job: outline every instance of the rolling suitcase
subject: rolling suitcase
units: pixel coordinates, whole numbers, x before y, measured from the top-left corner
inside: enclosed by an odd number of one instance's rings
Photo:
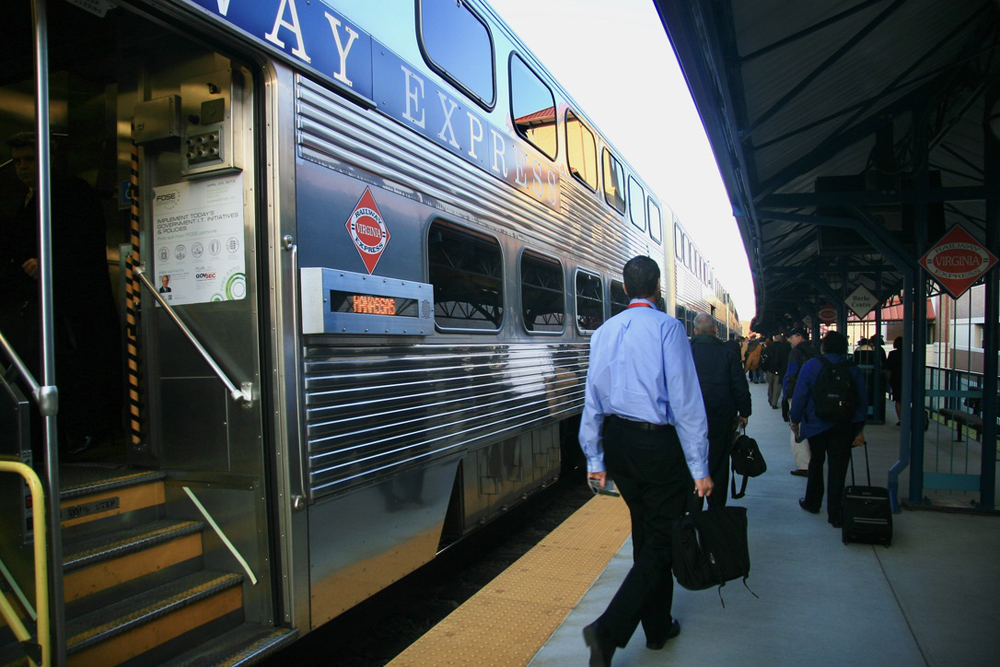
[[[844,488],[844,495],[842,515],[842,539],[844,544],[851,542],[891,545],[893,529],[888,490],[884,488],[871,486],[870,471],[866,444],[865,447],[865,457],[868,486],[860,486],[856,484],[853,462],[853,447],[852,449],[851,468],[852,484]]]

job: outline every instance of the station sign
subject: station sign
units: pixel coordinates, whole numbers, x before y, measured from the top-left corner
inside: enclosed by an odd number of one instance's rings
[[[837,316],[837,310],[832,304],[827,303],[819,309],[817,313],[820,322],[828,324],[836,322]]]
[[[859,285],[857,289],[845,299],[845,304],[856,314],[859,319],[864,319],[867,314],[877,305],[878,299],[863,285]]]
[[[939,239],[937,243],[919,260],[919,264],[933,277],[938,284],[954,298],[958,298],[998,262],[997,258],[961,225],[955,225]]]

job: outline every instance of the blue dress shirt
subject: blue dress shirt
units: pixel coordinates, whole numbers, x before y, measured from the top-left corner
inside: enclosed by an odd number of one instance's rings
[[[605,416],[612,415],[635,421],[674,426],[682,446],[687,464],[694,479],[708,477],[707,420],[690,344],[683,326],[678,320],[652,307],[630,307],[607,321],[594,332],[591,339],[589,365],[586,382],[585,404],[579,431],[579,439],[587,460],[588,472],[604,472],[602,427]],[[631,303],[654,304],[646,299],[633,299]]]

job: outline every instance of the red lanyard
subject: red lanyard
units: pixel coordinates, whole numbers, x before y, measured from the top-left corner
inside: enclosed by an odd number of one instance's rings
[[[632,303],[628,305],[628,308],[644,307],[649,308],[653,308],[653,306],[645,302],[640,301],[638,302]]]

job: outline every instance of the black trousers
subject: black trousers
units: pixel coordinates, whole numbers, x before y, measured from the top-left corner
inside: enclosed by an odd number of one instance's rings
[[[607,419],[603,432],[605,465],[609,476],[613,479],[628,507],[631,515],[634,564],[598,623],[617,646],[624,647],[641,621],[647,641],[661,642],[665,640],[672,621],[671,611],[673,587],[671,543],[671,524],[684,513],[687,495],[692,493],[693,486],[680,443],[673,426],[652,432],[643,430],[621,419]]]
[[[847,471],[850,460],[852,444],[854,437],[854,425],[850,423],[841,423],[808,439],[811,452],[806,491],[804,500],[807,507],[818,510],[822,505],[824,490],[823,470],[825,459],[829,456],[826,491],[827,499],[827,512],[829,521],[839,523],[842,518],[843,490]]]

